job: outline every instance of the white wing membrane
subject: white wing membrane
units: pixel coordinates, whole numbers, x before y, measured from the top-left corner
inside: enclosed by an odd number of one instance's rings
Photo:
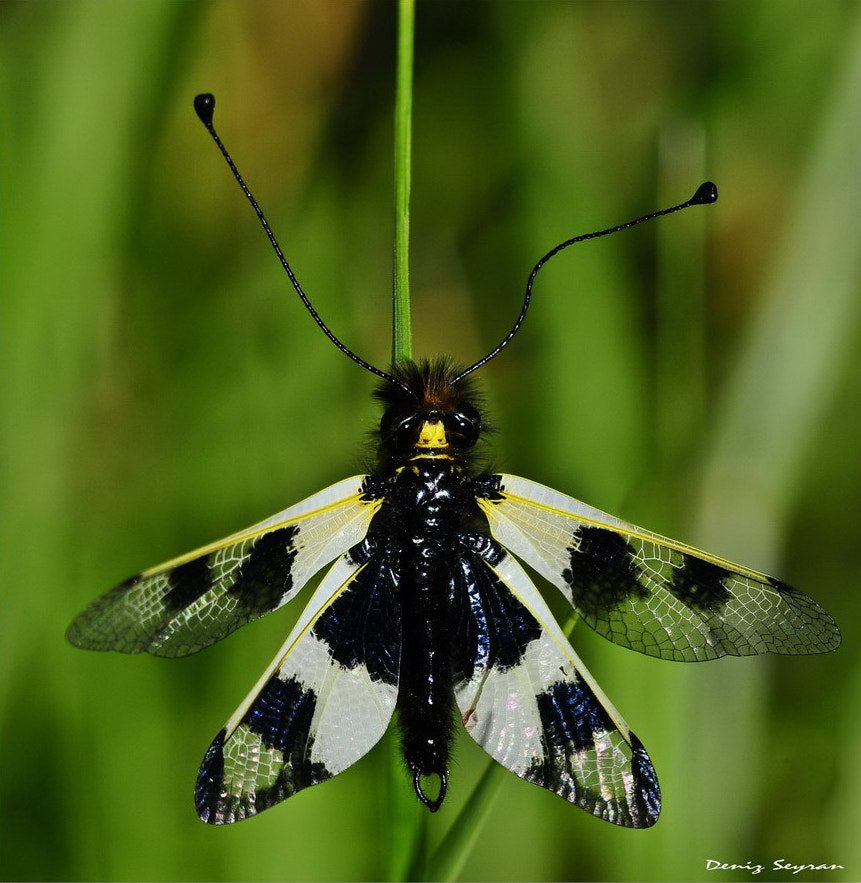
[[[498,491],[479,500],[494,537],[560,589],[588,624],[613,642],[659,658],[694,662],[726,655],[827,652],[840,644],[840,633],[832,618],[812,599],[780,581],[635,526],[542,485],[515,476],[498,475]]]
[[[388,727],[396,703],[400,644],[397,609],[386,570],[373,562],[360,564],[345,554],[328,572],[268,670],[216,738],[202,763],[196,790],[196,804],[201,819],[214,824],[232,823],[255,814],[307,787],[325,781],[353,764],[376,744]]]
[[[660,811],[660,792],[653,766],[642,746],[583,665],[523,568],[510,556],[499,550],[495,560],[476,561],[466,579],[471,582],[472,608],[478,627],[477,646],[488,650],[477,654],[473,672],[456,687],[456,699],[468,733],[496,760],[522,778],[539,785],[609,822],[630,827],[647,827],[655,822]]]
[[[163,656],[182,656],[194,653],[291,600],[318,570],[363,539],[380,501],[363,497],[364,476],[356,476],[340,482],[247,529],[148,570],[128,580],[94,602],[73,621],[66,636],[74,644],[88,649],[145,652]]]

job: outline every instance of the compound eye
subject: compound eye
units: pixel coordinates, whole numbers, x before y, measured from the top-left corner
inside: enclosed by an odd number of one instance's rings
[[[481,429],[479,415],[473,415],[462,412],[456,412],[450,416],[449,421],[451,432],[459,444],[465,447],[471,447],[477,442]]]
[[[381,435],[387,444],[397,452],[409,451],[415,443],[418,431],[419,419],[415,414],[395,415],[386,412],[381,419],[380,424]]]

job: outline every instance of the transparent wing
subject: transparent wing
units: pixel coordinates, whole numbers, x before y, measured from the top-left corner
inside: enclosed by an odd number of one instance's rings
[[[274,610],[290,600],[319,569],[362,540],[381,501],[366,493],[366,476],[356,476],[340,482],[254,526],[134,576],[95,601],[74,619],[66,635],[71,644],[87,649],[142,653],[171,657],[189,655],[229,635],[233,630]]]
[[[488,518],[492,535],[557,587],[592,628],[615,643],[655,657],[681,661],[699,661],[727,655],[749,655],[765,653],[799,654],[827,652],[840,645],[840,631],[831,616],[809,596],[775,579],[627,523],[537,483],[509,475],[497,475],[495,488],[477,501]]]
[[[365,543],[340,558],[326,575],[272,664],[209,748],[200,769],[195,794],[198,813],[203,821],[214,824],[232,823],[251,816],[346,769],[373,747],[387,729],[396,703],[400,653],[400,611],[387,561],[370,553],[371,544]]]
[[[521,778],[545,788],[602,819],[623,826],[640,828],[652,826],[660,814],[660,792],[655,771],[646,751],[585,669],[526,573],[513,557],[488,537],[474,537],[471,550],[461,555],[453,593],[463,607],[459,620],[463,637],[456,669],[456,699],[469,735],[492,757]]]

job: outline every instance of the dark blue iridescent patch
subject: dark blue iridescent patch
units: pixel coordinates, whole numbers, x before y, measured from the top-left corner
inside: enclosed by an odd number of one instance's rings
[[[545,741],[551,754],[562,748],[565,754],[593,750],[595,733],[607,733],[617,729],[607,711],[584,682],[578,679],[557,682],[535,697]]]
[[[328,606],[314,623],[311,635],[326,644],[334,662],[349,670],[364,664],[372,680],[397,686],[401,643],[401,624],[400,603],[392,588],[392,582],[387,559],[381,555],[377,560],[369,563],[354,578],[347,589]]]
[[[223,728],[213,741],[206,754],[200,768],[195,788],[195,805],[199,816],[203,821],[213,823],[220,823],[221,819],[219,814],[223,806],[224,757],[223,752],[224,742],[226,733]]]
[[[630,741],[632,749],[633,796],[636,809],[636,827],[649,827],[657,821],[661,811],[661,794],[656,772],[645,748],[638,738],[634,733],[630,733]]]
[[[279,750],[286,758],[300,747],[300,754],[306,750],[317,700],[315,692],[302,686],[294,677],[283,679],[275,674],[265,685],[242,720],[242,724],[258,737],[267,748]]]
[[[492,560],[497,563],[507,555],[495,541],[484,537],[472,543],[481,556],[463,547],[458,560],[453,589],[452,608],[455,617],[454,668],[457,679],[469,680],[475,670],[491,667],[503,670],[521,664],[528,645],[542,636],[541,626],[510,590],[489,568],[487,561]],[[469,537],[463,536],[460,543],[466,547]]]

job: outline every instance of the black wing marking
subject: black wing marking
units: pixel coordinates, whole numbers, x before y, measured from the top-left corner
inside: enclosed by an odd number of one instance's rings
[[[340,558],[324,578],[275,660],[207,751],[199,773],[195,795],[198,813],[203,821],[214,824],[231,823],[255,815],[301,790],[338,774],[367,753],[385,733],[396,705],[401,639],[400,609],[387,560],[382,554],[374,554],[374,544],[369,539]]]
[[[337,483],[257,525],[132,577],[92,603],[71,623],[66,636],[72,644],[87,649],[144,652],[170,657],[190,655],[221,639],[243,625],[273,611],[291,599],[319,569],[362,540],[381,501],[365,494],[366,476],[356,476]]]
[[[453,593],[460,609],[460,630],[465,637],[462,653],[456,664],[456,698],[467,731],[494,759],[522,778],[547,789],[596,816],[617,825],[640,828],[652,826],[660,813],[660,792],[655,771],[644,748],[586,670],[524,570],[500,545],[487,537],[464,537]]]
[[[839,629],[829,614],[809,596],[775,579],[627,523],[537,483],[509,475],[497,475],[497,486],[478,500],[495,538],[559,588],[587,623],[610,641],[652,656],[679,661],[699,661],[730,655],[821,653],[835,649],[841,641]]]

